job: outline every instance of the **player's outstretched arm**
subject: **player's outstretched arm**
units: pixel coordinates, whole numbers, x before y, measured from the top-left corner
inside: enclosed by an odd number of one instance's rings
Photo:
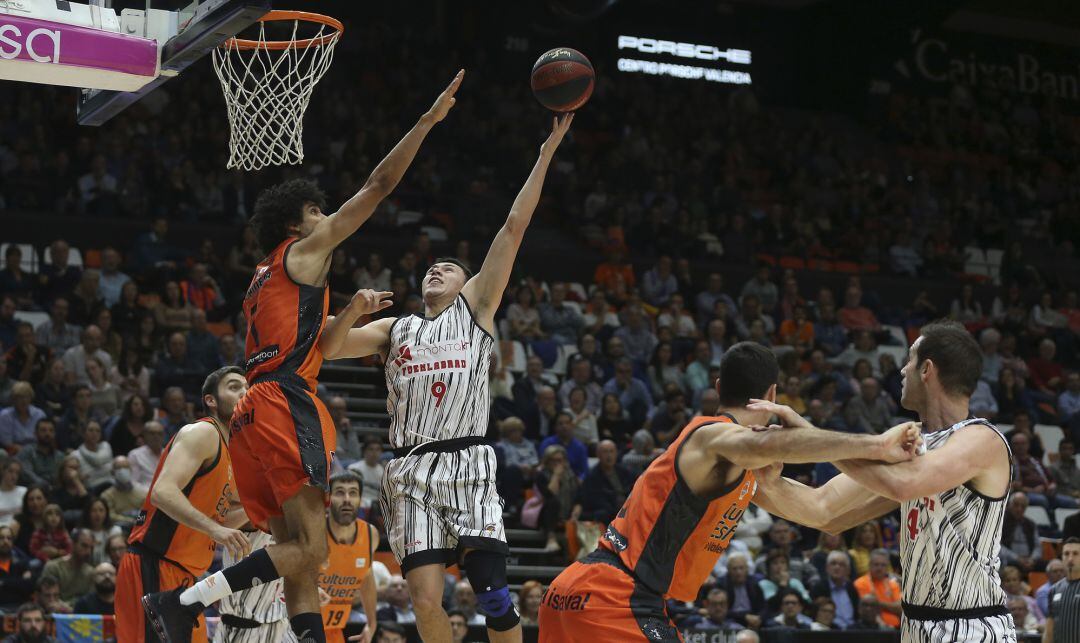
[[[812,488],[791,479],[779,476],[783,465],[777,463],[754,471],[759,487],[753,502],[771,514],[777,515],[791,521],[834,534],[838,534],[869,520],[882,516],[896,508],[897,502],[873,493],[843,474],[836,476],[820,488]]]
[[[554,119],[551,133],[541,147],[540,154],[528,178],[513,203],[506,221],[491,244],[481,270],[464,286],[462,293],[469,302],[482,325],[489,330],[493,324],[494,314],[500,303],[511,273],[516,256],[539,200],[548,169],[555,152],[573,121],[573,114],[565,114]]]
[[[369,219],[377,207],[396,187],[413,161],[422,143],[435,124],[443,120],[456,101],[454,97],[463,79],[465,71],[461,69],[431,107],[383,160],[374,169],[358,193],[345,202],[338,211],[319,223],[311,234],[295,244],[295,251],[325,257]]]
[[[918,426],[915,422],[897,426],[882,435],[855,435],[810,427],[754,429],[731,424],[715,425],[718,429],[707,433],[706,450],[717,458],[725,460],[745,469],[757,469],[775,462],[810,463],[859,458],[889,462],[901,462],[915,458],[920,440]]]
[[[361,357],[385,351],[376,350],[381,344],[370,352],[359,354],[352,354],[380,338],[380,331],[385,324],[388,338],[388,332],[392,319],[373,322],[359,329],[354,327],[358,320],[364,316],[384,310],[392,305],[392,292],[361,289],[355,293],[349,303],[338,315],[329,317],[319,341],[319,348],[325,359],[338,359],[350,357]],[[350,351],[344,351],[347,344],[354,346]],[[353,341],[349,342],[350,335],[355,335]],[[369,329],[369,333],[360,333],[365,329]]]
[[[153,486],[151,501],[153,505],[181,524],[210,536],[214,541],[227,547],[232,555],[238,559],[246,556],[250,548],[250,544],[241,532],[217,523],[194,507],[182,491],[205,464],[216,456],[219,442],[216,427],[206,422],[197,422],[182,428],[172,442],[168,455]]]
[[[1007,472],[1008,454],[1004,442],[991,427],[983,425],[972,425],[951,435],[944,445],[910,461],[889,465],[861,460],[836,462],[836,466],[844,473],[874,492],[899,502],[930,496],[967,483],[983,473],[996,467],[999,472]],[[1004,494],[1009,483],[1008,476],[1003,474],[1000,481],[1000,488],[987,494],[997,496]]]

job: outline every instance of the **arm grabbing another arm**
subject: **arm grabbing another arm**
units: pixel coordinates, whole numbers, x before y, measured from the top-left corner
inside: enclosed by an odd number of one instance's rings
[[[754,502],[771,514],[777,515],[791,521],[833,534],[838,534],[863,522],[886,514],[896,508],[897,502],[877,495],[859,485],[852,479],[842,474],[833,478],[822,487],[812,488],[791,479],[780,477],[781,465],[775,464],[754,471],[759,487]]]

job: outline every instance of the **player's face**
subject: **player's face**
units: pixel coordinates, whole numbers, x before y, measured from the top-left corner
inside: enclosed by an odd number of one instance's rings
[[[457,294],[463,287],[466,281],[466,275],[460,267],[451,263],[444,262],[432,265],[428,270],[422,283],[422,293],[426,302],[450,293]]]
[[[248,385],[245,377],[236,373],[229,373],[223,378],[218,387],[218,394],[217,399],[218,403],[219,417],[227,422],[230,419],[237,404],[247,391]]]
[[[336,483],[331,492],[331,517],[340,525],[347,525],[356,521],[361,495],[360,486],[354,482]]]
[[[304,238],[311,234],[315,228],[323,219],[327,218],[327,215],[323,214],[319,206],[309,202],[304,205],[302,218],[299,227],[299,237]]]
[[[1064,545],[1061,558],[1067,570],[1068,578],[1073,579],[1080,578],[1080,544]]]
[[[919,336],[909,349],[907,362],[901,370],[902,384],[901,407],[910,410],[916,410],[920,407],[925,396],[925,386],[920,376],[918,363],[918,348],[923,338]]]

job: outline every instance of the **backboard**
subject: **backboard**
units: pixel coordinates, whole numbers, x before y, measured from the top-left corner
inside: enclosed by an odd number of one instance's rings
[[[111,0],[0,0],[0,79],[78,87],[77,121],[83,125],[101,125],[117,114],[268,13],[271,8],[271,0],[195,0],[183,7],[167,8],[169,0],[135,0],[115,3]],[[115,9],[113,4],[126,4],[127,8]]]

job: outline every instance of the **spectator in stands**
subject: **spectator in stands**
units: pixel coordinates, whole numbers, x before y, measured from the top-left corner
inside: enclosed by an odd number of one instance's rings
[[[80,463],[74,455],[67,455],[62,463],[58,475],[58,482],[50,492],[50,498],[65,511],[65,522],[72,522],[77,519],[90,496],[80,473]]]
[[[49,561],[45,566],[42,572],[42,578],[54,578],[59,582],[61,599],[69,603],[90,592],[93,588],[93,577],[94,569],[91,564],[94,544],[93,537],[87,530],[77,529],[73,534],[73,548],[71,554]]]
[[[763,614],[766,620],[770,620],[781,611],[781,601],[787,590],[794,590],[803,601],[809,601],[809,594],[806,588],[798,578],[793,577],[789,567],[791,560],[782,550],[774,549],[766,554],[763,566],[766,570],[766,576],[758,582],[768,607]]]
[[[676,293],[670,297],[667,305],[657,318],[657,328],[670,328],[681,345],[686,342],[691,341],[699,335],[698,327],[693,317],[685,308],[685,301],[682,294]]]
[[[141,396],[145,398],[149,396],[151,376],[150,372],[145,363],[143,355],[137,348],[132,341],[128,340],[124,344],[119,358],[116,365],[110,370],[110,381],[120,389],[122,399],[126,402],[133,396]],[[232,335],[227,336],[231,339]]]
[[[566,304],[566,284],[561,282],[556,282],[551,286],[550,295],[550,301],[541,305],[539,311],[542,331],[553,341],[561,345],[568,345],[573,346],[577,344],[578,336],[585,324],[585,320],[579,311],[575,308]]]
[[[33,589],[32,573],[29,569],[28,562],[25,556],[13,547],[14,539],[12,528],[8,526],[0,526],[0,608],[7,610],[30,599]]]
[[[648,421],[648,428],[656,438],[657,443],[666,447],[675,439],[688,422],[691,416],[686,406],[685,395],[680,388],[670,385],[665,393],[665,399],[663,403],[656,407],[655,411]]]
[[[1015,596],[1010,596],[1006,602],[1018,635],[1023,636],[1035,636],[1039,634],[1042,628],[1040,621],[1036,615],[1032,614],[1030,606],[1025,599],[1031,597]]]
[[[41,385],[48,367],[48,351],[43,347],[37,344],[32,325],[26,322],[19,322],[17,326],[14,347],[6,354],[7,370],[9,375],[16,380],[26,381],[35,386]]]
[[[81,326],[86,326],[93,321],[102,303],[99,291],[99,272],[94,269],[88,269],[83,272],[76,287],[69,293],[70,297],[69,302],[70,306],[69,317],[72,322]]]
[[[609,439],[620,445],[625,445],[630,441],[630,437],[633,431],[633,426],[628,414],[624,410],[618,394],[607,393],[602,397],[602,411],[597,420],[598,438],[603,439]]]
[[[150,406],[149,401],[142,394],[136,394],[127,399],[120,414],[106,425],[105,432],[109,437],[109,443],[114,454],[125,455],[141,444],[145,423],[153,419],[153,410]]]
[[[614,394],[618,396],[621,405],[628,413],[632,426],[641,426],[653,410],[653,400],[647,386],[642,382],[633,376],[633,364],[629,358],[622,358],[616,363],[614,376],[604,384],[603,390],[605,394]]]
[[[190,270],[188,279],[181,281],[180,288],[183,300],[192,306],[196,310],[201,310],[209,316],[217,318],[216,313],[225,303],[221,288],[210,274],[205,263],[195,263]]]
[[[838,534],[830,534],[827,532],[819,532],[818,537],[817,545],[810,553],[808,558],[810,562],[818,571],[820,577],[827,575],[827,565],[828,555],[835,551],[839,551],[846,554],[846,544],[843,537]],[[850,574],[851,559],[848,555],[849,567]]]
[[[415,623],[416,620],[406,582],[401,575],[393,575],[390,580],[385,591],[386,606],[377,609],[377,620],[380,624],[380,631],[384,622],[395,623]],[[404,637],[400,640],[404,643]]]
[[[70,554],[73,547],[73,543],[65,526],[62,509],[58,504],[47,505],[44,511],[42,525],[33,531],[29,547],[29,553],[40,561],[45,562]]]
[[[788,406],[803,416],[807,411],[807,406],[801,393],[802,386],[802,382],[798,376],[790,376],[784,379],[783,386],[780,393],[777,397],[776,403]]]
[[[35,594],[36,600],[43,605],[47,613],[54,614],[69,614],[73,613],[73,608],[66,602],[61,599],[59,581],[54,577],[39,577]]]
[[[384,265],[381,253],[369,253],[366,264],[356,269],[353,274],[354,283],[358,289],[370,289],[378,291],[386,291],[390,290],[391,274],[390,269]],[[246,271],[240,274],[250,275],[252,271]],[[253,245],[255,237],[252,232],[251,238]]]
[[[85,428],[82,443],[71,453],[80,464],[80,474],[88,488],[99,493],[103,488],[114,483],[111,474],[113,455],[112,449],[108,442],[103,442],[103,432],[100,424],[96,422],[89,422]]]
[[[1038,351],[1038,356],[1028,360],[1027,365],[1030,376],[1030,385],[1033,391],[1033,396],[1038,401],[1055,402],[1058,394],[1064,383],[1064,370],[1061,364],[1055,360],[1057,349],[1056,343],[1051,338],[1046,338],[1039,342]]]
[[[12,457],[6,457],[0,465],[0,525],[11,525],[14,521],[16,513],[20,510],[27,488],[17,484],[20,476],[21,468],[19,461]]]
[[[35,428],[39,421],[46,418],[45,412],[40,408],[32,404],[34,395],[33,387],[27,382],[20,381],[15,383],[12,387],[10,399],[12,406],[3,409],[0,413],[0,446],[15,454],[22,446],[34,442]]]
[[[1057,486],[1057,494],[1080,499],[1080,470],[1077,466],[1077,461],[1075,453],[1075,445],[1072,439],[1067,437],[1059,443],[1059,452],[1058,461],[1050,467],[1050,473]]]
[[[93,319],[95,324],[102,331],[102,342],[101,347],[110,357],[115,365],[120,356],[123,346],[123,337],[113,328],[112,317],[112,313],[106,308],[102,307],[97,310]]]
[[[107,549],[109,556],[109,561],[116,567],[118,566],[127,552],[127,546],[126,537],[122,535],[117,535],[109,538],[107,542]]]
[[[15,317],[17,307],[14,298],[8,295],[0,295],[0,349],[5,351],[11,348],[15,343],[17,326],[20,322]]]
[[[1025,574],[1035,570],[1041,561],[1042,554],[1035,523],[1024,515],[1029,505],[1026,494],[1014,490],[1009,497],[1003,524],[1000,557],[1003,563],[1017,566]]]
[[[689,616],[681,625],[682,629],[695,630],[715,630],[732,631],[740,629],[742,625],[728,617],[729,605],[728,593],[721,587],[713,587],[707,591],[704,601],[704,615]]]
[[[564,407],[570,406],[570,394],[574,389],[581,388],[585,394],[585,407],[595,414],[599,414],[601,410],[601,402],[603,395],[602,387],[593,380],[593,370],[590,361],[585,358],[579,358],[575,357],[570,359],[569,376],[560,386],[558,390],[558,401]]]
[[[875,370],[879,368],[879,358],[880,352],[873,334],[868,331],[859,331],[854,334],[854,342],[835,358],[835,363],[850,369],[860,360],[867,360],[874,370],[872,374],[875,378],[880,374]]]
[[[847,331],[837,318],[835,308],[832,304],[826,304],[820,305],[818,321],[814,325],[814,335],[816,346],[829,357],[835,357],[845,350],[848,344],[848,335]]]
[[[866,377],[860,383],[860,393],[849,401],[845,413],[845,420],[849,429],[872,434],[878,434],[883,432],[892,425],[892,413],[885,397],[881,392],[879,382],[872,377]]]
[[[1056,558],[1049,561],[1046,567],[1046,573],[1047,577],[1046,582],[1037,589],[1035,593],[1035,599],[1039,612],[1045,615],[1050,615],[1049,606],[1050,593],[1053,586],[1067,576],[1067,569],[1062,560]]]
[[[110,308],[116,329],[126,340],[138,332],[139,324],[143,316],[152,316],[144,307],[139,304],[139,286],[133,281],[128,281],[121,287],[119,301]]]
[[[1030,589],[1025,582],[1020,570],[1016,566],[1008,565],[1001,570],[1001,585],[1007,596],[1011,598],[1020,598],[1025,604],[1025,610],[1033,619],[1035,625],[1042,625],[1045,621],[1045,616],[1040,610],[1035,599],[1029,595]]]
[[[645,365],[659,341],[649,326],[649,322],[643,310],[638,305],[628,305],[623,313],[623,326],[614,332],[614,337],[619,338],[625,347],[625,356],[640,365]]]
[[[558,551],[560,547],[556,538],[557,529],[567,520],[571,518],[575,508],[573,503],[580,485],[579,480],[568,463],[566,450],[561,444],[552,444],[543,449],[539,468],[536,474],[536,487],[542,496],[543,502],[537,525],[544,532],[546,539],[545,548],[549,551]]]
[[[868,308],[862,305],[862,292],[858,287],[849,286],[845,293],[844,306],[838,311],[838,318],[843,327],[849,331],[867,330],[877,334],[881,329],[881,325],[874,313]]]
[[[674,356],[672,344],[668,342],[661,342],[654,349],[647,371],[653,399],[664,397],[664,392],[669,385],[674,385],[680,390],[685,390],[686,386],[684,374]]]
[[[362,494],[360,504],[363,509],[368,510],[377,502],[381,491],[381,486],[385,468],[381,460],[383,451],[381,439],[374,436],[368,436],[365,440],[362,452],[362,458],[348,466],[349,470],[360,475],[363,482]]]
[[[754,323],[760,322],[765,335],[772,336],[776,329],[775,323],[770,314],[763,312],[760,299],[757,294],[749,293],[741,298],[741,307],[738,315],[735,319],[735,332],[740,340],[746,340],[751,338],[751,331]]]
[[[543,431],[547,426],[542,426],[542,419],[540,415],[538,398],[540,389],[548,385],[543,378],[543,361],[538,357],[534,355],[527,358],[525,371],[514,384],[512,388],[515,408],[518,416],[526,423],[528,433],[532,438],[545,437],[549,434]]]
[[[732,312],[738,309],[733,299],[723,292],[723,279],[721,273],[710,273],[706,283],[706,289],[695,296],[695,305],[698,315],[698,325],[704,328],[708,320],[708,316],[713,312],[718,301],[724,303],[727,311]]]
[[[115,248],[108,246],[102,250],[101,259],[101,267],[99,277],[99,289],[104,305],[110,309],[121,301],[121,295],[124,285],[130,281],[130,277],[120,270],[121,256]]]
[[[85,385],[89,383],[89,377],[87,373],[87,362],[90,357],[96,357],[105,369],[105,373],[109,372],[113,365],[112,357],[101,348],[103,339],[103,335],[100,328],[95,325],[90,325],[83,330],[80,344],[69,349],[63,354],[64,367],[70,384]]]
[[[175,332],[169,337],[167,353],[160,358],[155,369],[154,380],[157,391],[164,391],[172,387],[177,387],[183,390],[195,391],[199,389],[199,383],[207,371],[207,367],[193,357],[188,351],[187,341],[185,335],[179,332]]]
[[[455,584],[451,603],[453,609],[460,611],[465,617],[466,622],[468,626],[485,626],[486,620],[483,614],[478,613],[477,608],[477,597],[471,585],[468,580],[462,579]]]
[[[1057,402],[1058,415],[1062,425],[1067,426],[1080,418],[1080,373],[1076,372],[1072,372],[1067,375],[1065,383],[1065,389],[1059,396]]]
[[[0,293],[12,297],[19,309],[33,309],[34,305],[35,285],[33,277],[22,269],[21,263],[23,256],[22,250],[15,244],[10,244],[5,251],[5,266],[0,272]]]
[[[994,397],[998,403],[999,411],[998,418],[1000,422],[1016,421],[1016,417],[1022,414],[1029,418],[1034,411],[1034,404],[1024,385],[1023,380],[1018,377],[1015,370],[1008,366],[1004,366],[999,373],[999,382],[994,391]]]
[[[708,323],[706,331],[708,344],[710,351],[710,366],[718,366],[728,345],[727,330],[727,322],[722,319],[714,319]]]
[[[761,262],[757,267],[754,277],[745,284],[740,292],[739,299],[745,307],[745,301],[748,296],[755,296],[760,306],[760,310],[770,313],[776,310],[779,299],[779,291],[775,283],[771,281],[771,269],[767,263]]]
[[[48,487],[55,483],[58,471],[64,455],[57,447],[55,422],[47,418],[42,418],[37,423],[34,430],[35,444],[19,450],[16,457],[22,463],[22,473],[30,482],[32,486]]]
[[[622,324],[614,307],[608,303],[604,290],[596,287],[590,295],[589,299],[584,308],[584,332],[599,336],[607,336]]]
[[[244,356],[237,342],[235,335],[231,334],[225,334],[218,338],[219,346],[218,362],[223,366],[243,366],[245,362]]]
[[[899,230],[894,243],[889,249],[890,265],[893,273],[914,277],[918,276],[923,262],[921,255],[908,230]]]
[[[207,313],[201,309],[197,308],[192,312],[192,327],[186,334],[186,343],[190,357],[195,362],[203,365],[208,371],[220,366],[219,358],[220,348],[218,338],[207,330]]]
[[[749,565],[746,557],[741,554],[733,554],[728,557],[727,575],[724,581],[723,588],[727,593],[730,601],[729,618],[745,626],[756,629],[760,627],[762,623],[760,615],[766,607],[766,601],[759,585],[749,574]]]
[[[785,319],[780,325],[778,333],[781,344],[792,347],[800,357],[809,352],[815,344],[815,327],[809,320],[806,307],[802,304],[798,304],[793,307],[791,318]]]
[[[41,324],[36,330],[37,343],[51,351],[55,355],[62,354],[79,343],[81,330],[79,326],[68,323],[70,305],[67,297],[56,297],[51,304],[49,319]]]
[[[644,273],[641,284],[641,293],[645,302],[654,307],[659,308],[666,306],[671,297],[678,292],[678,282],[672,271],[672,260],[670,256],[662,255],[658,259],[654,267]]]
[[[46,627],[49,611],[39,605],[32,603],[25,603],[18,608],[15,618],[18,631],[4,639],[4,643],[55,643],[56,639],[48,635]]]
[[[518,601],[521,622],[523,626],[536,626],[538,621],[538,609],[544,595],[545,590],[542,584],[535,580],[527,580],[522,586],[518,593],[519,600]]]
[[[791,576],[800,581],[805,600],[809,601],[809,595],[805,589],[816,584],[819,579],[817,569],[803,559],[801,550],[796,543],[797,531],[790,523],[781,519],[775,519],[769,528],[767,541],[755,562],[756,568],[761,569],[766,568],[768,554],[775,550],[781,552],[788,561],[788,568]]]
[[[465,637],[467,636],[469,627],[466,614],[462,611],[458,609],[449,609],[447,613],[451,631],[451,643],[465,643]]]
[[[44,517],[44,511],[49,502],[42,487],[30,487],[24,495],[21,510],[15,517],[11,526],[14,531],[15,541],[15,547],[21,552],[29,552],[31,539],[35,530],[43,525]]]
[[[536,444],[524,437],[525,424],[518,417],[509,417],[499,423],[499,428],[501,439],[496,445],[502,449],[507,467],[516,467],[520,471],[522,481],[531,481],[539,463],[539,458]]]
[[[882,615],[886,613],[883,609],[881,601],[873,593],[866,593],[860,597],[859,608],[858,612],[859,616],[858,620],[851,630],[885,630],[894,629],[884,619]]]
[[[884,549],[875,549],[870,556],[869,572],[856,580],[854,584],[861,597],[871,593],[877,598],[881,608],[880,617],[890,628],[897,628],[900,624],[901,607],[900,602],[901,596],[899,583],[890,573],[890,557],[888,551]]]
[[[104,417],[110,418],[115,415],[120,408],[121,396],[119,389],[112,384],[107,378],[107,371],[99,358],[92,356],[86,360],[87,385],[91,393],[91,412]]]
[[[135,484],[132,479],[132,472],[129,460],[126,456],[118,455],[113,460],[111,473],[114,484],[102,492],[101,498],[107,506],[110,516],[114,518],[115,523],[122,528],[129,528],[133,525],[148,491],[147,487]]]
[[[605,439],[597,445],[596,451],[598,461],[585,477],[579,489],[577,503],[581,505],[580,519],[598,522],[605,525],[610,522],[626,500],[634,481],[634,474],[618,463],[618,450],[614,442]]]
[[[83,596],[76,602],[74,608],[76,613],[83,614],[110,615],[114,614],[114,601],[116,586],[116,568],[109,562],[103,562],[95,566],[93,575],[94,591]]]
[[[154,314],[157,325],[163,332],[185,332],[191,328],[194,308],[183,296],[183,292],[177,282],[171,280],[165,284],[164,296],[154,309]]]
[[[134,483],[148,487],[152,481],[153,475],[157,467],[163,448],[165,436],[164,426],[159,421],[150,421],[145,424],[143,435],[143,445],[132,450],[128,456],[132,470],[132,479]]]
[[[522,285],[515,291],[515,301],[507,309],[506,318],[510,326],[509,337],[513,339],[526,342],[544,338],[544,334],[541,328],[541,320],[539,311],[536,307],[535,294],[532,288],[526,285]]]
[[[989,327],[982,330],[978,337],[983,357],[983,368],[981,379],[993,386],[997,385],[1000,372],[1003,366],[1003,359],[999,352],[1001,340],[1001,333],[994,328]]]
[[[608,246],[607,260],[597,266],[592,281],[604,290],[609,291],[615,288],[616,277],[620,279],[628,287],[636,286],[636,278],[632,267],[625,259],[625,247],[621,244],[613,240]]]
[[[631,449],[625,452],[621,459],[621,464],[636,479],[648,466],[655,459],[663,453],[665,449],[656,447],[654,438],[649,431],[642,429],[633,434]]]
[[[711,384],[709,380],[709,371],[712,361],[711,349],[708,341],[698,340],[694,346],[693,361],[687,366],[685,374],[685,382],[687,389],[696,394],[711,388]]]
[[[810,595],[815,601],[824,596],[833,604],[834,615],[833,622],[841,629],[848,629],[854,624],[857,617],[859,600],[859,593],[852,581],[851,574],[851,562],[847,554],[839,550],[833,550],[828,553],[826,567],[826,577],[813,586],[810,591]]]
[[[540,454],[545,453],[548,447],[554,445],[562,446],[565,450],[568,463],[575,474],[581,480],[588,472],[588,451],[584,444],[574,437],[574,428],[571,415],[563,410],[556,414],[554,425],[554,434],[548,437],[541,442],[538,448]]]
[[[584,388],[575,388],[570,395],[570,405],[563,410],[571,414],[574,427],[574,436],[588,447],[590,453],[594,451],[599,440],[599,433],[596,415],[586,405],[587,394]]]
[[[175,269],[176,265],[175,259],[180,255],[168,242],[168,219],[163,216],[159,216],[154,219],[150,230],[136,239],[131,257],[133,268],[141,272],[145,272],[155,269]]]
[[[861,576],[867,574],[870,568],[870,560],[872,552],[884,546],[879,523],[870,521],[857,526],[852,547],[847,551],[853,563],[855,576]]]
[[[327,408],[336,430],[337,442],[337,456],[344,461],[343,464],[348,465],[357,460],[361,457],[361,449],[358,435],[352,429],[351,422],[347,414],[347,404],[344,397],[336,395],[327,400]]]
[[[976,300],[974,293],[974,288],[971,283],[966,283],[961,287],[961,291],[959,297],[953,300],[950,307],[950,318],[967,326],[982,324],[986,319],[980,302]]]
[[[771,629],[788,629],[807,630],[811,629],[813,621],[803,613],[803,601],[799,591],[788,587],[778,593],[779,599],[780,613],[765,623],[765,627]]]
[[[969,408],[972,415],[993,421],[998,417],[999,408],[990,386],[986,381],[979,380],[970,399]]]
[[[1076,499],[1057,493],[1057,486],[1038,459],[1029,452],[1030,440],[1027,435],[1015,430],[1010,437],[1015,464],[1015,478],[1012,484],[1013,491],[1024,491],[1030,504],[1043,507],[1051,511],[1058,507],[1077,507]]]
[[[108,559],[106,548],[109,537],[123,533],[121,527],[113,522],[108,505],[100,498],[91,497],[84,506],[80,520],[80,527],[90,532],[94,540],[94,550],[91,561],[96,564]]]

